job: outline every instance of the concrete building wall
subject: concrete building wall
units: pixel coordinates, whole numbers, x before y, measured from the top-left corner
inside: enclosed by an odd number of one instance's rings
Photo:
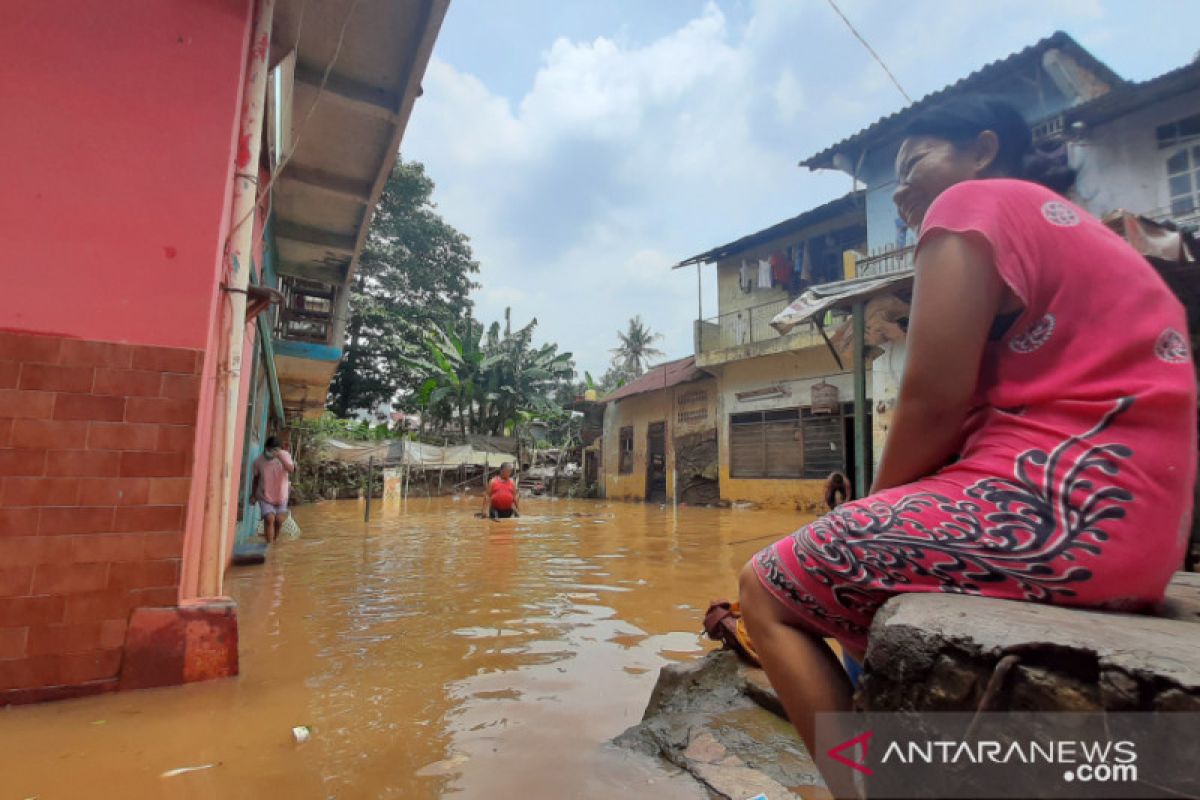
[[[840,370],[829,351],[823,346],[728,363],[718,368],[718,389],[716,409],[720,466],[720,487],[722,500],[733,503],[750,502],[764,507],[809,510],[817,508],[822,501],[823,479],[735,478],[730,477],[730,415],[744,412],[810,406],[812,386],[823,380],[837,386],[843,403],[853,399],[853,378],[850,372]],[[738,400],[737,393],[781,386],[787,394],[756,400]]]
[[[603,444],[603,465],[605,498],[624,500],[645,500],[648,456],[648,430],[650,423],[666,422],[667,498],[673,497],[674,487],[671,467],[673,456],[671,444],[672,430],[673,390],[669,388],[637,395],[608,404],[605,413]],[[620,430],[628,426],[633,427],[633,457],[632,470],[627,473],[620,473]]]
[[[6,274],[13,275],[0,299],[0,529],[0,704],[73,696],[115,689],[123,662],[128,672],[130,613],[178,603],[185,519],[200,517],[203,493],[193,487],[207,471],[215,364],[216,316],[250,19],[250,0],[167,1],[120,5],[96,0],[18,1],[0,28],[0,96],[6,115],[0,130],[0,230]]]
[[[604,496],[610,499],[645,500],[648,456],[648,428],[655,422],[665,422],[667,499],[674,498],[676,483],[676,438],[712,431],[716,425],[717,380],[709,378],[681,384],[661,390],[643,393],[608,404],[605,409],[602,445],[602,467]],[[633,467],[630,473],[620,474],[620,429],[627,426],[633,427]]]
[[[1159,149],[1156,138],[1156,127],[1200,112],[1200,89],[1150,106],[1084,132],[1082,139],[1070,145],[1070,162],[1078,173],[1072,196],[1078,203],[1098,217],[1118,209],[1144,214],[1165,210],[1169,205],[1165,160],[1179,148]]]

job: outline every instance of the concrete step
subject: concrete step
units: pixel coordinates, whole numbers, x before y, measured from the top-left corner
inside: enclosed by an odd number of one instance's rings
[[[617,744],[664,760],[691,774],[714,797],[741,800],[763,794],[772,800],[783,798],[823,799],[829,796],[811,759],[786,719],[762,671],[742,665],[731,651],[717,651],[695,661],[667,666],[662,670],[641,723],[615,739]]]
[[[915,594],[894,597],[878,612],[871,629],[859,701],[869,710],[900,710],[975,711],[999,660],[1009,654],[1018,659],[992,709],[1096,711],[1200,711],[1200,606],[1200,575],[1180,572],[1170,584],[1167,601],[1158,616],[1098,611],[959,595]]]

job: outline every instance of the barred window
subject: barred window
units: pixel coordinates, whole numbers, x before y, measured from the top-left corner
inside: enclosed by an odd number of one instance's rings
[[[730,416],[730,476],[737,478],[798,478],[803,476],[804,457],[799,408],[738,413]]]
[[[824,479],[832,472],[846,470],[844,420],[842,414],[814,414],[811,409],[790,408],[730,415],[730,476],[736,478],[797,478]]]
[[[620,474],[629,474],[633,472],[633,426],[620,428],[619,435],[619,455],[618,470]]]

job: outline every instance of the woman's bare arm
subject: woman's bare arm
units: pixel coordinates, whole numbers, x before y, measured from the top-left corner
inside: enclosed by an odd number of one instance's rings
[[[896,411],[872,492],[900,486],[931,474],[946,464],[961,444],[961,428],[970,407],[988,334],[1007,292],[995,268],[989,246],[965,234],[944,233],[922,246],[916,261],[914,294],[908,334],[908,350]]]

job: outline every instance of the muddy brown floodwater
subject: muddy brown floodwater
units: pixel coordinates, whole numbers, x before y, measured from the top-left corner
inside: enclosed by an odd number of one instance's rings
[[[708,600],[735,594],[737,569],[755,550],[806,520],[795,513],[663,507],[598,501],[529,500],[522,519],[490,522],[474,518],[478,500],[411,500],[406,510],[385,507],[365,526],[360,502],[346,501],[296,508],[303,537],[277,545],[265,566],[236,568],[226,583],[239,605],[242,674],[237,679],[0,710],[0,798],[366,798],[431,798],[454,793],[469,798],[698,798],[704,796],[690,779],[606,743],[639,720],[660,667],[672,660],[694,658],[710,646],[698,633]],[[311,740],[296,745],[290,730],[297,725],[312,726]],[[162,773],[186,767],[206,767],[166,777]]]

